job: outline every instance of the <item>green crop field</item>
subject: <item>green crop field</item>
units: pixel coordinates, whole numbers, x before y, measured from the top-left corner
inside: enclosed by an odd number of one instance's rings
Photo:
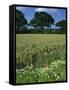
[[[44,82],[48,82],[61,81],[65,81],[66,79],[66,36],[63,34],[16,34],[16,83],[29,83]]]

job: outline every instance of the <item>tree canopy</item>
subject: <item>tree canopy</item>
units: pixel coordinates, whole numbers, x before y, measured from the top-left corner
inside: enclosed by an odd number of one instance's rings
[[[43,11],[39,12],[35,12],[34,16],[33,17],[30,21],[29,24],[27,21],[23,13],[24,12],[22,12],[18,10],[16,10],[16,29],[17,33],[65,33],[66,31],[67,25],[66,27],[67,23],[66,25],[66,20],[62,20],[56,23],[55,26],[58,27],[61,27],[59,28],[58,29],[58,31],[55,27],[55,29],[51,28],[50,29],[51,25],[54,25],[54,21],[55,22],[53,17],[49,14],[48,13]],[[34,27],[31,27],[32,26]]]
[[[23,13],[18,10],[16,10],[16,27],[18,28],[23,27],[27,24],[27,20],[25,18]]]
[[[54,20],[52,16],[45,12],[36,12],[33,19],[30,21],[30,25],[31,25],[35,27],[40,27],[41,30],[43,30],[45,26],[48,27],[50,27],[53,23],[54,25]]]
[[[57,21],[56,26],[59,26],[61,29],[62,30],[65,32],[66,30],[66,26],[67,28],[66,24],[66,20],[62,20],[58,22]]]

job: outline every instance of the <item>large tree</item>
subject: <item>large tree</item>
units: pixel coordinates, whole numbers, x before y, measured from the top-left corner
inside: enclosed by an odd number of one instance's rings
[[[17,10],[16,11],[16,29],[17,27],[19,31],[21,29],[19,28],[24,28],[27,23],[27,21],[24,16],[24,15],[21,11]]]
[[[62,32],[65,32],[67,27],[66,22],[66,20],[62,20],[56,23],[56,26],[60,27]]]
[[[35,27],[39,27],[41,31],[42,30],[43,30],[45,26],[49,28],[53,23],[54,25],[54,20],[52,16],[45,12],[36,12],[33,19],[30,21],[30,25],[34,26]]]

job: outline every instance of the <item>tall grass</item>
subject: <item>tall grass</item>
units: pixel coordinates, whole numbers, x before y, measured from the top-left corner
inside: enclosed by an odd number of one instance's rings
[[[65,57],[66,53],[66,50],[65,35],[54,34],[50,35],[52,34],[21,34],[17,34],[16,37],[16,82],[19,83],[27,83],[42,82],[60,81],[64,81],[66,78],[66,55]]]

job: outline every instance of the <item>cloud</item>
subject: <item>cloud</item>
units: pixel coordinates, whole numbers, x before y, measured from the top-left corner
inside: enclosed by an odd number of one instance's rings
[[[46,11],[46,9],[44,8],[38,8],[34,10],[37,12]]]
[[[35,9],[35,12],[39,12],[44,11],[48,13],[53,14],[57,12],[58,10],[59,9],[55,9],[47,8],[39,8]]]
[[[17,10],[22,11],[26,8],[24,7],[16,7]]]

